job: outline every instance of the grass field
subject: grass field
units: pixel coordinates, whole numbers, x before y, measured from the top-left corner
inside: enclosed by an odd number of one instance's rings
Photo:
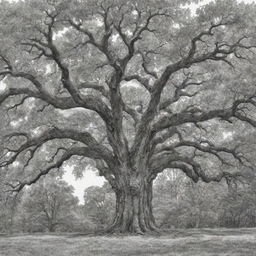
[[[51,235],[47,234],[0,236],[0,255],[3,256],[96,256],[100,255],[105,256],[148,255],[155,256],[161,255],[190,256],[211,256],[215,255],[226,256],[256,256],[256,229],[194,229],[192,230],[174,230],[159,236],[103,236],[63,235]]]

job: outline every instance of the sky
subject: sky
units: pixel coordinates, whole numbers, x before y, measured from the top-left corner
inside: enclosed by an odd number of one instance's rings
[[[83,204],[83,199],[84,191],[87,187],[94,186],[102,186],[105,180],[103,177],[97,176],[97,174],[95,171],[91,170],[85,170],[82,178],[77,178],[73,175],[72,170],[72,168],[67,168],[69,167],[65,168],[65,173],[63,177],[63,178],[68,184],[73,186],[74,188],[74,194],[77,198],[78,197],[80,204]]]

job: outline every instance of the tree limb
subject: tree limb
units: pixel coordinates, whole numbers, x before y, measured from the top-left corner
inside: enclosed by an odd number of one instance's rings
[[[47,175],[50,171],[54,169],[58,169],[62,166],[64,162],[68,160],[73,156],[77,155],[78,156],[83,156],[93,158],[97,158],[97,154],[94,153],[93,150],[89,149],[85,147],[75,147],[66,152],[55,162],[48,166],[44,169],[39,171],[39,173],[33,178],[26,180],[22,182],[19,182],[15,184],[10,184],[8,185],[12,188],[7,191],[12,192],[20,192],[25,186],[29,186],[35,183],[43,176]]]
[[[22,133],[13,133],[5,137],[7,142],[16,137],[25,136],[27,141],[20,145],[18,149],[7,149],[14,154],[7,160],[3,161],[0,165],[0,167],[8,166],[9,165],[16,161],[17,157],[23,152],[30,151],[31,156],[29,160],[30,161],[36,149],[41,146],[45,143],[52,140],[57,139],[70,139],[77,142],[80,142],[88,146],[88,150],[91,149],[96,156],[97,153],[98,158],[102,158],[112,167],[113,160],[112,153],[109,149],[104,146],[99,144],[96,140],[90,133],[86,132],[81,132],[74,130],[62,129],[55,127],[51,128],[53,129],[49,129],[38,136],[33,136],[28,134]],[[34,149],[30,149],[34,147]]]

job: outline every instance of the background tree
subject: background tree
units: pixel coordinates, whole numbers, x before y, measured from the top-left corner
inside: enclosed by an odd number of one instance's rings
[[[256,217],[255,210],[256,204],[255,197],[256,193],[255,188],[255,178],[248,183],[243,186],[235,184],[233,186],[229,191],[223,198],[220,203],[222,211],[220,214],[220,225],[224,227],[234,227],[238,228],[243,227],[255,227],[256,223]]]
[[[48,177],[41,180],[30,189],[26,191],[22,198],[22,202],[19,208],[20,210],[20,219],[24,226],[23,231],[41,231],[47,230],[51,232],[55,232],[56,230],[60,230],[65,231],[72,230],[76,215],[75,212],[78,205],[78,199],[73,196],[73,187],[68,185],[65,181],[62,180],[57,177]]]
[[[85,191],[84,194],[84,203],[83,207],[84,209],[84,213],[91,221],[97,225],[97,227],[102,229],[107,227],[107,226],[111,224],[112,218],[114,213],[115,205],[115,200],[113,192],[110,186],[106,183],[101,187],[95,186],[88,187]]]
[[[15,232],[20,231],[19,227],[16,224],[16,215],[17,211],[20,201],[20,197],[22,197],[22,195],[19,195],[21,196],[15,198],[15,200],[12,198],[8,200],[4,199],[5,200],[0,200],[0,233],[11,233]]]
[[[33,184],[52,170],[61,168],[64,162],[77,167],[77,171],[85,168],[87,164],[94,165],[109,183],[116,195],[116,213],[109,231],[141,233],[156,229],[152,208],[152,188],[154,179],[167,168],[180,169],[196,183],[199,179],[205,182],[235,179],[251,167],[240,141],[228,142],[225,138],[228,133],[233,136],[237,133],[246,134],[254,132],[255,122],[253,111],[255,104],[255,72],[253,68],[255,37],[255,6],[236,3],[230,0],[211,3],[198,9],[196,15],[192,16],[188,4],[199,1],[135,1],[112,0],[102,1],[60,1],[56,0],[40,1],[31,0],[17,3],[1,2],[1,37],[1,77],[5,80],[0,97],[1,106],[5,108],[3,120],[1,168],[6,170],[5,181],[12,191],[20,191],[24,186]],[[244,139],[243,145],[251,142]]]
[[[202,182],[194,183],[183,174],[170,171],[167,173],[163,173],[161,179],[157,179],[154,189],[154,198],[153,202],[154,210],[156,213],[156,219],[160,226],[164,228],[188,228],[217,227],[221,226],[220,221],[223,211],[225,211],[227,207],[223,202],[224,198],[228,196],[228,188],[226,182],[221,182],[217,184],[212,183],[208,184]]]

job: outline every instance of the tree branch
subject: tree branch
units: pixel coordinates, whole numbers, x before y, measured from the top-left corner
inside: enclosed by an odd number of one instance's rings
[[[190,108],[189,110],[185,110],[179,113],[172,115],[165,116],[156,122],[153,126],[153,130],[158,132],[169,127],[178,126],[185,123],[195,123],[207,121],[215,118],[219,118],[223,120],[229,121],[232,117],[248,123],[254,127],[256,127],[256,121],[241,114],[242,107],[239,105],[246,104],[251,104],[256,107],[255,96],[251,96],[245,99],[240,99],[233,102],[231,108],[212,110],[208,112],[203,112],[202,110]]]
[[[186,157],[182,156],[179,154],[173,152],[171,153],[167,153],[159,155],[153,160],[151,165],[150,168],[151,172],[149,177],[153,178],[159,173],[168,168],[176,168],[180,169],[189,177],[195,182],[196,182],[200,179],[207,183],[212,182],[220,182],[223,178],[228,179],[235,179],[242,176],[240,173],[232,173],[224,171],[221,171],[217,174],[211,175],[211,176],[205,173],[202,169],[199,163],[197,163],[193,158],[195,157]],[[154,161],[158,161],[158,165],[154,164],[156,162]]]
[[[198,91],[194,93],[190,94],[184,91],[184,90],[190,86],[198,86],[202,85],[205,81],[201,81],[199,82],[195,81],[191,81],[192,77],[191,78],[191,74],[187,74],[185,78],[180,85],[174,85],[176,88],[173,97],[164,101],[159,104],[159,110],[164,110],[174,103],[178,101],[181,97],[192,97],[198,94]]]
[[[149,83],[149,79],[141,77],[142,76],[136,75],[128,75],[124,77],[123,80],[128,82],[129,81],[135,80],[139,82],[148,92],[151,92],[152,89]]]
[[[9,88],[1,94],[0,95],[0,104],[2,103],[10,97],[13,96],[24,95],[28,97],[39,99],[59,109],[69,109],[79,107],[73,100],[72,98],[68,97],[63,97],[57,98],[59,97],[53,97],[49,94],[36,91],[32,90],[28,88]]]
[[[80,142],[88,146],[88,150],[91,149],[98,158],[102,158],[108,164],[112,167],[113,159],[112,152],[104,146],[99,144],[96,140],[90,133],[86,132],[81,132],[74,130],[61,129],[56,127],[52,127],[54,128],[48,130],[44,132],[38,136],[33,136],[28,134],[22,133],[13,133],[5,137],[7,142],[16,137],[25,136],[27,140],[18,147],[20,148],[14,150],[8,149],[13,155],[7,160],[3,161],[0,165],[0,167],[4,167],[9,165],[16,161],[17,157],[23,152],[30,151],[31,156],[29,160],[30,161],[34,154],[36,149],[37,149],[45,143],[52,140],[57,139],[70,139],[77,142]],[[33,148],[35,149],[30,149]]]
[[[12,188],[7,191],[12,192],[20,192],[25,186],[29,186],[35,183],[43,176],[47,175],[50,171],[54,169],[58,169],[62,166],[64,162],[68,160],[73,156],[77,155],[78,156],[83,156],[93,158],[97,158],[97,153],[96,156],[94,151],[88,148],[84,147],[76,147],[70,149],[66,152],[55,162],[48,166],[44,169],[39,171],[39,173],[33,178],[31,178],[22,182],[19,182],[15,184],[10,184],[8,185]]]
[[[214,144],[207,140],[202,140],[198,142],[192,141],[188,141],[181,138],[181,140],[173,145],[167,146],[165,145],[161,147],[155,152],[156,154],[167,151],[173,151],[177,148],[182,147],[190,147],[195,149],[201,152],[207,153],[213,155],[223,164],[227,164],[229,165],[223,158],[220,154],[221,153],[226,153],[230,155],[235,159],[241,164],[244,164],[244,161],[248,161],[244,156],[237,152],[237,147],[233,148],[235,149],[230,149],[225,147],[215,146]]]

